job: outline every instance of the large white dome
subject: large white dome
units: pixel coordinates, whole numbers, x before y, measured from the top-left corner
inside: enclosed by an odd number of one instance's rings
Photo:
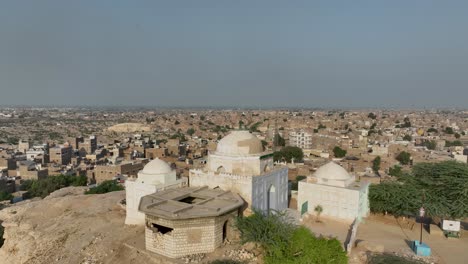
[[[253,135],[248,131],[232,131],[230,134],[220,140],[217,146],[216,152],[217,154],[236,155],[241,155],[258,154],[263,152],[263,147],[261,141],[257,137]]]
[[[156,158],[148,163],[149,164],[146,164],[142,171],[140,173],[153,175],[162,174],[167,174],[172,172],[172,168],[169,165],[169,164],[164,161],[159,159],[160,158]]]
[[[319,179],[332,180],[342,181],[346,181],[352,178],[352,176],[342,167],[334,162],[330,162],[326,164],[317,169],[317,171],[312,175]]]

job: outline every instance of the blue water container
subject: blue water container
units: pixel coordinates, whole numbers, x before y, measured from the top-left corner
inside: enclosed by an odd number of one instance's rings
[[[430,256],[431,254],[431,250],[429,246],[427,244],[423,243],[421,243],[421,245],[419,240],[415,240],[414,242],[413,240],[413,248],[412,248],[415,253],[419,256]]]

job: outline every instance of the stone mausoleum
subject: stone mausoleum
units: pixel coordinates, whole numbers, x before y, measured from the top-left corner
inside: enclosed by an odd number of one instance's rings
[[[177,178],[176,173],[165,161],[156,158],[148,163],[138,174],[138,179],[128,179],[125,184],[126,194],[126,215],[125,224],[134,225],[139,225],[143,226],[145,222],[145,218],[144,214],[138,211],[140,200],[143,196],[164,190],[174,188],[178,188],[187,186],[187,178]]]
[[[323,210],[322,215],[335,218],[352,221],[356,219],[360,219],[367,216],[369,212],[368,189],[370,184],[356,181],[355,176],[351,175],[342,167],[334,162],[329,162],[317,170],[314,174],[299,182],[298,187],[298,209],[303,214],[308,213],[315,214],[314,210],[317,205],[322,206]]]
[[[162,191],[142,197],[139,206],[139,211],[145,214],[146,223],[145,236],[146,249],[153,252],[172,258],[177,258],[187,255],[212,252],[218,247],[222,245],[223,241],[231,235],[231,229],[234,219],[240,214],[240,209],[244,203],[242,199],[239,195],[219,189],[210,189],[206,186],[204,187],[196,187],[172,189]]]
[[[218,187],[225,190],[229,190],[240,195],[246,202],[247,208],[255,208],[264,211],[271,209],[278,210],[285,210],[288,206],[288,171],[287,167],[281,166],[275,166],[273,162],[273,153],[268,151],[264,151],[263,145],[259,139],[248,131],[243,131],[235,130],[219,141],[216,150],[208,155],[207,164],[203,169],[194,169],[190,171],[189,180],[191,186],[208,186],[212,188]]]

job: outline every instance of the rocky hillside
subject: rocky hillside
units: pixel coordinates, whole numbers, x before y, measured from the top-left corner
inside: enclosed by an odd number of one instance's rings
[[[0,249],[0,259],[2,263],[139,263],[172,263],[168,260],[158,259],[140,250],[136,247],[143,247],[144,232],[142,227],[129,227],[124,225],[125,211],[118,203],[126,196],[124,191],[98,195],[83,195],[84,188],[78,187],[70,187],[59,190],[42,200],[26,201],[0,210],[0,220],[5,228],[4,244]]]

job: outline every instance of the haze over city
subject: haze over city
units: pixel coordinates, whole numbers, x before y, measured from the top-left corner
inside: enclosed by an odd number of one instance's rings
[[[468,36],[466,32],[468,3],[464,1],[375,1],[352,2],[312,1],[204,1],[200,2],[164,1],[3,1],[0,5],[0,89],[2,93],[0,105],[67,105],[166,106],[311,107],[400,107],[404,108],[465,107],[468,96]]]

